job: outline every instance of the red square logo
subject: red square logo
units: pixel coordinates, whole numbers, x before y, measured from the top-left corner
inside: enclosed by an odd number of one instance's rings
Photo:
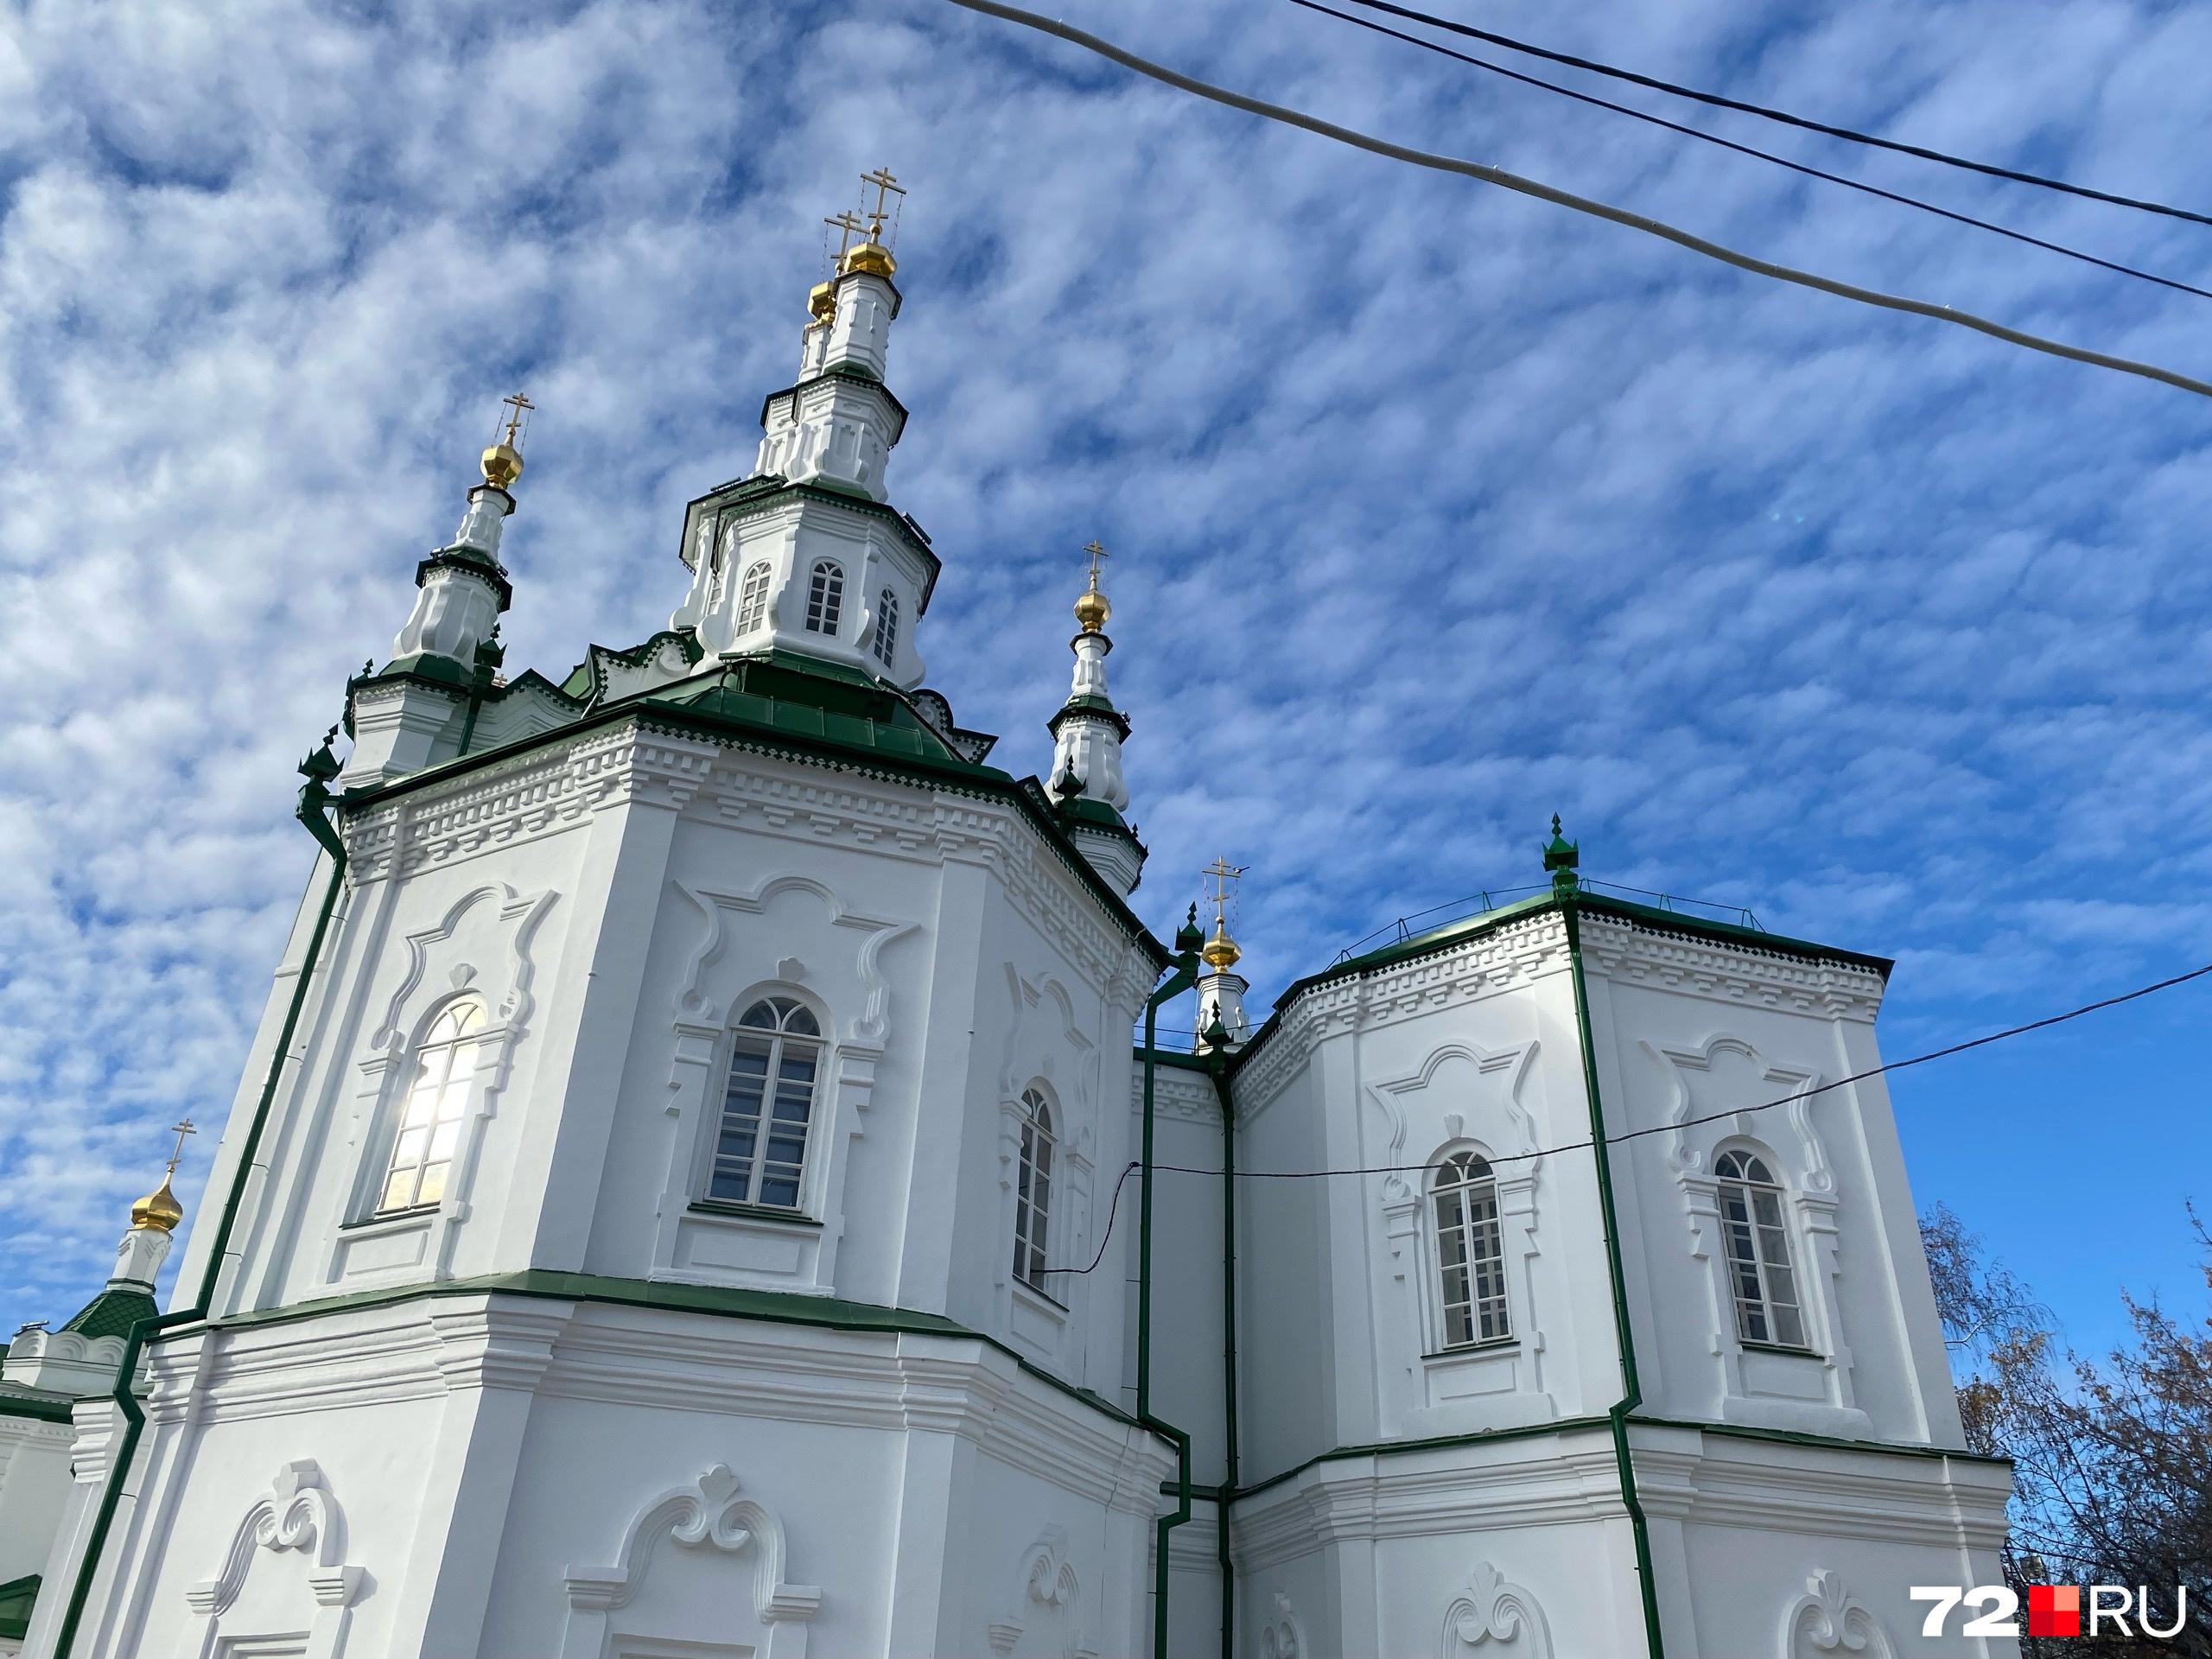
[[[2080,1591],[2077,1586],[2029,1586],[2027,1633],[2032,1637],[2073,1637],[2080,1634]]]

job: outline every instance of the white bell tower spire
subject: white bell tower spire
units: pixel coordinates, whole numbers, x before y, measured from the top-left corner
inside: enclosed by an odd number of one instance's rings
[[[1242,957],[1241,949],[1230,936],[1226,919],[1233,884],[1245,871],[1245,867],[1237,867],[1217,856],[1202,873],[1212,882],[1213,929],[1199,951],[1205,968],[1196,981],[1197,1007],[1194,1052],[1231,1051],[1242,1047],[1251,1034],[1243,1000],[1249,983],[1232,970]]]
[[[1122,746],[1130,730],[1128,720],[1114,706],[1108,688],[1105,661],[1113,644],[1103,630],[1111,608],[1099,585],[1100,562],[1109,556],[1095,539],[1083,549],[1090,562],[1088,586],[1073,607],[1080,630],[1071,642],[1075,661],[1069,699],[1048,723],[1056,744],[1045,789],[1066,820],[1070,833],[1095,869],[1125,895],[1137,886],[1145,851],[1123,817],[1130,799],[1122,769]]]

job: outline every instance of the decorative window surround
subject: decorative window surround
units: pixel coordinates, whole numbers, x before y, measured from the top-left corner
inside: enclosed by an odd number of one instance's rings
[[[671,1489],[647,1502],[627,1525],[611,1566],[568,1567],[563,1580],[569,1607],[560,1651],[561,1659],[602,1659],[625,1635],[683,1643],[682,1650],[712,1654],[724,1649],[692,1645],[704,1641],[724,1642],[731,1633],[727,1622],[681,1633],[656,1628],[650,1610],[632,1611],[664,1541],[690,1552],[705,1548],[735,1557],[753,1558],[753,1617],[766,1635],[763,1643],[741,1649],[766,1659],[805,1659],[809,1625],[823,1599],[820,1587],[785,1582],[785,1548],[783,1529],[774,1515],[757,1502],[737,1496],[741,1482],[726,1465],[715,1464],[689,1484]]]
[[[550,888],[529,894],[496,881],[474,889],[456,900],[436,925],[404,937],[409,963],[359,1062],[347,1154],[355,1168],[344,1214],[334,1234],[326,1283],[363,1284],[413,1276],[450,1278],[460,1226],[466,1222],[485,1135],[511,1077],[514,1053],[534,1009],[535,937],[558,895]],[[378,1217],[375,1212],[414,1070],[414,1046],[405,1033],[429,1031],[440,1007],[461,995],[473,996],[487,1008],[487,1023],[471,1034],[477,1055],[467,1106],[443,1192],[435,1204]]]
[[[1872,1419],[1854,1403],[1852,1352],[1840,1322],[1839,1207],[1834,1170],[1811,1116],[1816,1096],[1795,1100],[1784,1109],[1801,1153],[1798,1169],[1754,1134],[1776,1128],[1771,1113],[1738,1116],[1689,1128],[1686,1121],[1697,1113],[1688,1075],[1711,1072],[1715,1055],[1731,1052],[1750,1063],[1768,1099],[1805,1091],[1819,1083],[1817,1072],[1770,1065],[1746,1040],[1720,1033],[1697,1049],[1675,1050],[1642,1046],[1674,1089],[1667,1159],[1682,1197],[1689,1253],[1705,1266],[1707,1348],[1713,1360],[1723,1421],[1848,1437],[1871,1436]],[[1714,1158],[1732,1144],[1757,1151],[1780,1176],[1809,1352],[1744,1342],[1739,1332]]]
[[[1262,1627],[1259,1643],[1260,1659],[1307,1659],[1304,1626],[1287,1596],[1278,1590],[1272,1597],[1272,1610]]]
[[[1372,1179],[1393,1294],[1382,1324],[1383,1336],[1414,1370],[1415,1395],[1405,1403],[1408,1433],[1452,1432],[1471,1427],[1520,1426],[1554,1419],[1559,1411],[1545,1383],[1547,1346],[1537,1313],[1535,1266],[1538,1255],[1536,1193],[1547,1159],[1525,1155],[1537,1151],[1535,1122],[1519,1097],[1539,1046],[1534,1042],[1492,1052],[1462,1042],[1441,1046],[1414,1073],[1368,1084],[1367,1097],[1385,1115],[1389,1142],[1372,1160],[1380,1166],[1436,1167],[1457,1153],[1515,1160],[1493,1167],[1499,1228],[1506,1255],[1509,1330],[1525,1334],[1522,1338],[1452,1349],[1446,1342],[1427,1178],[1414,1181],[1395,1173]],[[1469,1137],[1465,1109],[1422,1114],[1422,1122],[1440,1125],[1446,1138],[1423,1158],[1407,1154],[1408,1120],[1446,1061],[1460,1061],[1503,1085],[1484,1098],[1490,1128],[1510,1135],[1502,1146]],[[1476,1104],[1455,1097],[1455,1108]]]
[[[1021,1283],[1013,1268],[1023,1132],[1030,1119],[1021,1096],[1036,1092],[1052,1109],[1055,1134],[1053,1186],[1047,1243],[1047,1267],[1064,1268],[1086,1262],[1096,1245],[1091,1236],[1100,1065],[1097,1046],[1077,1022],[1075,997],[1050,974],[1027,977],[1010,961],[1003,966],[1010,1020],[996,1079],[999,1090],[998,1179],[1000,1196],[994,1291],[998,1329],[1032,1358],[1058,1369],[1072,1363],[1071,1333],[1087,1328],[1091,1285],[1084,1274],[1048,1274],[1041,1288]],[[1110,1005],[1104,1018],[1117,1018]]]
[[[188,1650],[207,1658],[252,1652],[257,1636],[266,1641],[277,1634],[224,1628],[257,1559],[257,1549],[278,1554],[297,1550],[310,1564],[305,1579],[314,1605],[298,1610],[308,1628],[293,1650],[309,1659],[338,1659],[345,1652],[353,1605],[365,1585],[363,1568],[343,1561],[344,1525],[342,1511],[314,1460],[300,1459],[282,1465],[269,1491],[250,1507],[235,1529],[215,1577],[194,1585],[184,1593],[188,1607],[205,1623]]]
[[[678,1281],[835,1294],[836,1251],[844,1231],[843,1192],[853,1141],[863,1135],[889,1028],[889,986],[880,961],[885,945],[918,930],[915,925],[849,912],[831,890],[810,878],[789,874],[769,877],[751,894],[676,885],[701,913],[702,931],[685,967],[675,1004],[667,1112],[671,1123],[669,1161],[655,1229],[652,1277]],[[789,1217],[730,1211],[701,1200],[712,1141],[719,1127],[734,1020],[763,996],[795,992],[811,1007],[822,1028],[822,1050],[798,1205]],[[857,1009],[832,1010],[809,985],[821,976],[797,957],[776,963],[776,980],[721,987],[712,983],[731,944],[730,918],[758,917],[785,893],[804,893],[823,904],[833,929],[853,940],[852,971],[862,989]]]

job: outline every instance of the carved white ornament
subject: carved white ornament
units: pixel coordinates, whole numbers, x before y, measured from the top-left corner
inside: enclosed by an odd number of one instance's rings
[[[1834,1654],[1865,1656],[1866,1659],[1896,1659],[1896,1647],[1880,1623],[1850,1593],[1840,1573],[1822,1569],[1806,1579],[1808,1593],[1796,1599],[1785,1612],[1782,1630],[1783,1659],[1807,1659],[1807,1656]]]
[[[1272,1599],[1272,1615],[1262,1627],[1259,1646],[1260,1659],[1305,1659],[1306,1653],[1302,1621],[1298,1618],[1287,1594],[1276,1591]]]
[[[365,1586],[362,1568],[343,1561],[344,1527],[342,1511],[313,1459],[297,1459],[281,1465],[266,1492],[249,1508],[235,1529],[215,1578],[190,1586],[184,1596],[193,1612],[208,1621],[189,1643],[191,1649],[207,1654],[229,1649],[256,1632],[225,1629],[225,1618],[238,1599],[258,1551],[297,1552],[309,1562],[307,1580],[315,1605],[305,1651],[310,1659],[338,1659],[345,1646],[352,1608]],[[285,1622],[296,1629],[296,1613]]]
[[[630,1606],[648,1575],[657,1548],[664,1539],[685,1549],[706,1548],[753,1559],[753,1614],[768,1633],[762,1652],[766,1659],[804,1659],[806,1624],[818,1610],[823,1593],[817,1586],[784,1583],[785,1541],[780,1522],[761,1504],[739,1497],[740,1481],[727,1465],[716,1464],[703,1471],[696,1481],[663,1492],[644,1504],[626,1529],[613,1565],[594,1567],[570,1566],[563,1577],[570,1612],[561,1652],[563,1659],[597,1659],[605,1649],[608,1614]]]
[[[1469,1575],[1465,1590],[1446,1608],[1440,1650],[1442,1659],[1462,1659],[1465,1650],[1496,1643],[1498,1649],[1531,1659],[1552,1659],[1554,1650],[1546,1618],[1531,1592],[1506,1580],[1500,1570],[1487,1561],[1477,1564]]]
[[[1040,1607],[1058,1615],[1058,1626],[1066,1633],[1060,1649],[1062,1659],[1094,1659],[1096,1649],[1084,1640],[1079,1624],[1080,1585],[1075,1568],[1067,1558],[1068,1532],[1065,1526],[1047,1526],[1035,1541],[1022,1552],[1017,1565],[1017,1584],[1011,1608],[987,1626],[987,1637],[995,1654],[1011,1656],[1027,1626],[1031,1607]]]
[[[753,893],[729,893],[677,883],[679,891],[701,912],[704,925],[686,966],[676,1009],[680,1020],[698,1020],[703,1014],[726,1024],[728,1009],[712,1009],[702,980],[721,958],[729,943],[728,915],[760,915],[773,899],[785,892],[806,892],[821,901],[833,926],[860,933],[855,966],[863,989],[863,1002],[842,1034],[846,1041],[880,1049],[888,1033],[889,988],[879,962],[885,944],[918,929],[916,925],[850,912],[830,888],[810,878],[787,874],[768,879]]]

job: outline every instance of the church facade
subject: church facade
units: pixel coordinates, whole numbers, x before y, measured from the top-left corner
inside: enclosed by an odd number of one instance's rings
[[[310,757],[300,816],[321,845],[164,1316],[151,1300],[175,1207],[143,1200],[108,1291],[64,1331],[20,1333],[0,1374],[0,1647],[49,1656],[482,1656],[484,1659],[844,1659],[855,1656],[1644,1656],[2013,1652],[2005,1638],[1921,1638],[1912,1585],[1997,1582],[2008,1471],[1966,1453],[1888,1099],[1871,1070],[1887,963],[1599,893],[1555,829],[1540,892],[1297,980],[1255,1030],[1225,910],[1162,941],[1130,906],[1141,873],[1096,558],[1043,776],[1016,777],[926,684],[918,648],[940,556],[884,486],[906,415],[887,380],[901,293],[878,207],[810,296],[797,379],[767,397],[753,469],[690,503],[680,534],[686,582],[665,631],[552,679],[505,673],[495,624],[516,596],[501,552],[521,470],[521,400],[450,542],[425,558],[390,659],[348,686],[347,751]],[[1200,1032],[1188,1053],[1129,1039],[1164,1009]]]

